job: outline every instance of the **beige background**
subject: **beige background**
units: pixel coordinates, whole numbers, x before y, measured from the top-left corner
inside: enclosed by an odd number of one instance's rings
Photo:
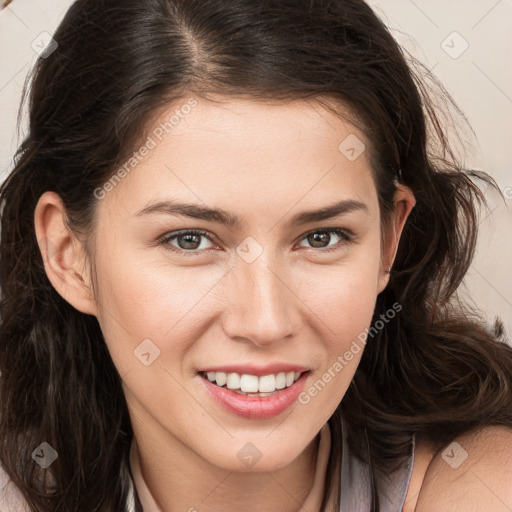
[[[440,79],[466,115],[476,134],[476,141],[468,154],[466,165],[485,170],[496,179],[507,199],[505,204],[494,197],[489,197],[490,209],[482,215],[480,240],[477,254],[462,291],[465,297],[482,308],[490,321],[497,315],[503,319],[510,334],[512,330],[512,70],[509,51],[512,46],[512,0],[370,0],[370,4],[386,22],[399,42],[429,67]],[[44,31],[52,34],[70,4],[70,0],[15,0],[0,13],[0,124],[2,132],[0,143],[0,181],[12,167],[12,157],[19,140],[15,131],[17,108],[25,76],[36,58],[37,44],[44,40]]]

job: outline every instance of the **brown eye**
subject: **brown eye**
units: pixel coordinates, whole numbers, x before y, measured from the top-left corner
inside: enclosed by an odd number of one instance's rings
[[[352,237],[344,230],[338,228],[334,229],[326,229],[318,230],[308,233],[302,238],[307,241],[313,249],[323,249],[323,252],[326,252],[338,249],[352,241]],[[329,246],[329,243],[334,239],[335,243],[337,239],[342,239],[333,245]]]
[[[201,247],[202,239],[206,239],[211,243],[211,239],[209,235],[206,231],[194,230],[188,230],[186,231],[177,232],[166,235],[159,240],[159,244],[163,245],[167,249],[189,254],[198,254],[209,247]],[[176,240],[176,245],[170,242]]]

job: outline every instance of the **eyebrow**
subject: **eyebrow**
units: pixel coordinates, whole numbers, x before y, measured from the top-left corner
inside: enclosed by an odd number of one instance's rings
[[[240,228],[242,224],[242,220],[237,216],[222,209],[208,207],[200,205],[169,201],[162,201],[148,206],[136,213],[136,216],[158,213],[162,213],[170,215],[183,216],[222,224],[232,228]],[[299,225],[321,221],[355,211],[369,212],[366,204],[360,201],[350,199],[340,201],[320,209],[305,211],[297,214],[289,220],[288,224],[293,227]]]

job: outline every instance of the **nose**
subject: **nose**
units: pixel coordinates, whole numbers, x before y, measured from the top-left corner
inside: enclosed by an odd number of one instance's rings
[[[297,304],[300,300],[296,296],[290,283],[289,273],[283,266],[279,266],[273,261],[262,255],[251,263],[239,260],[232,270],[230,280],[226,284],[229,296],[223,316],[223,328],[226,334],[234,340],[250,342],[256,346],[263,347],[278,343],[293,336],[298,332],[300,315]]]

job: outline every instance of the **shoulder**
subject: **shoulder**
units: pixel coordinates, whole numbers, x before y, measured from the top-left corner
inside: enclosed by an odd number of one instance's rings
[[[22,497],[21,494],[13,484],[0,464],[0,510],[3,512],[28,512],[29,509],[28,505]]]
[[[479,428],[460,436],[433,455],[425,473],[417,499],[416,512],[454,512],[462,510],[509,512],[512,506],[512,428],[497,426],[489,426]]]

